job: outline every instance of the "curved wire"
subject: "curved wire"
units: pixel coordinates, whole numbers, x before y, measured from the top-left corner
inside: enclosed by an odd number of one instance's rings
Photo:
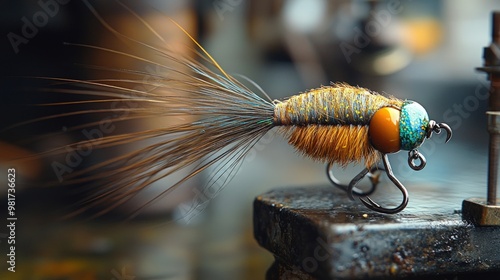
[[[445,123],[437,123],[433,120],[430,120],[428,126],[426,136],[426,138],[430,138],[431,137],[433,132],[437,134],[439,134],[441,133],[441,129],[443,129],[446,131],[447,135],[445,142],[446,143],[451,139],[452,135],[452,131],[450,127],[450,126]]]
[[[414,150],[409,151],[408,156],[408,165],[414,170],[418,171],[423,169],[426,165],[426,160],[424,156],[416,149],[412,149]],[[420,162],[420,164],[416,165],[415,162],[418,159]]]
[[[327,175],[332,184],[347,192],[349,198],[353,200],[355,195],[359,196],[360,201],[368,208],[377,212],[389,214],[394,214],[399,212],[406,208],[409,200],[408,192],[402,183],[394,176],[387,154],[383,154],[383,160],[384,168],[380,168],[375,165],[371,169],[365,168],[359,174],[355,176],[347,186],[340,183],[340,181],[334,176],[332,171],[331,171],[333,163],[329,163],[327,167]],[[401,204],[394,208],[389,208],[383,207],[368,196],[375,191],[378,181],[379,175],[372,175],[377,170],[385,170],[388,177],[401,192],[403,195],[403,200]],[[452,138],[452,132],[451,127],[444,123],[437,123],[431,119],[427,128],[426,134],[426,138],[430,138],[433,133],[440,134],[444,130],[447,134],[445,142],[446,143]],[[418,171],[424,168],[426,164],[426,159],[416,148],[408,152],[408,163],[411,168]],[[372,183],[372,186],[370,190],[364,192],[355,186],[367,175],[367,173]],[[414,162],[419,161],[418,165]]]
[[[333,185],[345,191],[351,200],[354,200],[354,195],[359,196],[360,201],[368,208],[377,212],[389,214],[394,214],[400,212],[407,206],[409,199],[408,192],[404,186],[393,174],[391,165],[390,165],[387,154],[383,154],[383,160],[384,168],[374,165],[373,167],[364,169],[352,179],[349,185],[343,185],[334,175],[332,171],[333,164],[331,161],[327,166],[327,176]],[[389,178],[403,194],[403,200],[401,204],[394,208],[386,208],[373,201],[369,196],[375,191],[379,181],[380,174],[375,175],[374,172],[384,170]],[[355,186],[366,176],[368,176],[372,184],[370,189],[366,191],[363,191]]]
[[[406,208],[409,200],[408,192],[402,183],[394,176],[390,163],[389,163],[387,154],[383,154],[383,163],[387,174],[389,178],[396,186],[400,190],[403,195],[403,199],[402,203],[398,206],[394,208],[386,208],[381,206],[377,203],[373,201],[370,197],[366,196],[365,198],[359,197],[360,201],[368,208],[374,211],[382,213],[390,214],[394,214],[399,212]]]
[[[327,166],[327,176],[331,183],[335,186],[345,191],[348,195],[351,200],[355,200],[353,195],[360,196],[367,196],[371,194],[375,191],[379,181],[380,174],[375,175],[374,173],[379,170],[386,170],[380,167],[374,166],[370,169],[366,168],[362,170],[359,174],[354,177],[349,184],[350,185],[345,185],[340,182],[335,176],[332,171],[334,163],[330,162]],[[356,187],[357,183],[367,174],[372,184],[370,190],[364,191]]]

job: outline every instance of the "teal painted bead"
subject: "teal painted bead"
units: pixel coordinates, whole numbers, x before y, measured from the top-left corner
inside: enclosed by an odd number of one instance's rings
[[[426,135],[426,131],[429,123],[429,118],[427,113],[425,109],[419,104],[413,101],[408,100],[403,103],[401,110],[400,121],[400,132],[401,150],[411,150],[416,148],[421,145],[424,140]]]

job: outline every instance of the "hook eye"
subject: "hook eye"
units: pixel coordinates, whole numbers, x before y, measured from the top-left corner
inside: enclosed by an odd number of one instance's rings
[[[408,156],[408,163],[410,167],[414,170],[418,171],[423,169],[426,165],[426,160],[424,156],[416,149],[409,151]],[[418,165],[414,163],[417,160],[421,161],[420,162]]]

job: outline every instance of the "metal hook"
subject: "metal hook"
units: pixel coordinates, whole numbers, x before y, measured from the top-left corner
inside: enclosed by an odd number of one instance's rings
[[[414,170],[418,171],[423,169],[426,165],[426,160],[424,156],[416,149],[412,149],[414,150],[409,151],[408,156],[408,163],[410,167]],[[417,158],[420,162],[419,166],[415,164],[415,160],[417,160]]]
[[[331,183],[335,186],[345,191],[348,195],[351,200],[355,200],[353,195],[360,196],[367,196],[374,193],[379,182],[380,174],[375,175],[374,173],[379,170],[383,170],[385,169],[375,166],[369,169],[367,168],[363,169],[360,173],[353,178],[349,184],[350,185],[345,185],[340,182],[334,175],[332,171],[334,163],[330,162],[327,166],[327,176]],[[370,180],[372,184],[370,190],[364,191],[356,187],[357,183],[367,175]]]
[[[433,132],[437,133],[435,134],[439,134],[441,133],[441,129],[443,129],[447,132],[447,136],[445,142],[446,143],[451,139],[452,135],[452,131],[450,127],[445,123],[436,123],[435,121],[431,120],[428,125],[427,131],[426,138],[430,138],[431,137]]]
[[[416,149],[414,149],[408,152],[408,163],[411,168],[416,171],[421,170],[425,167],[426,163],[426,158]],[[450,127],[445,123],[437,123],[430,119],[426,133],[426,138],[430,138],[433,132],[440,135],[442,128],[447,132],[447,136],[445,142],[446,144],[451,139],[452,135],[452,131]],[[420,161],[420,164],[416,165],[415,163],[416,159]]]
[[[353,195],[357,195],[362,203],[368,208],[377,212],[389,214],[394,214],[400,212],[407,206],[409,199],[407,190],[398,179],[394,175],[390,163],[389,163],[387,154],[383,154],[383,161],[384,167],[382,168],[375,165],[374,167],[364,169],[352,179],[348,186],[341,184],[339,180],[334,176],[332,171],[333,163],[329,163],[327,167],[327,176],[332,183],[334,185],[347,192],[348,196],[352,199],[354,199]],[[374,175],[375,171],[385,170],[389,178],[403,194],[403,202],[398,206],[394,208],[385,208],[376,203],[368,196],[374,192],[379,182],[379,178],[380,174]],[[371,189],[365,192],[364,192],[355,186],[367,175],[372,183]],[[423,161],[425,166],[425,158],[416,151],[417,158],[421,159],[421,166]]]
[[[387,154],[383,154],[383,163],[387,174],[389,178],[403,194],[403,199],[402,203],[398,206],[394,208],[385,208],[373,201],[370,197],[366,196],[366,198],[359,198],[362,203],[368,208],[374,211],[382,213],[390,214],[394,214],[399,212],[403,210],[407,205],[409,200],[408,193],[406,189],[402,183],[394,176],[390,163],[389,163]]]
[[[426,158],[416,149],[414,149],[408,152],[408,164],[412,169],[417,171],[421,170],[425,167],[426,163]],[[452,130],[447,124],[443,123],[436,123],[435,121],[431,120],[428,125],[426,133],[426,138],[430,138],[433,132],[440,135],[442,128],[447,132],[447,136],[445,142],[446,143],[451,139],[452,135]],[[416,159],[420,161],[420,164],[415,164]]]
[[[394,176],[387,154],[383,154],[383,168],[377,167],[376,165],[371,168],[364,168],[359,174],[355,176],[347,186],[340,183],[340,182],[333,174],[331,170],[334,163],[328,163],[327,170],[328,177],[332,184],[347,192],[348,196],[353,200],[355,195],[359,196],[360,201],[368,208],[377,212],[389,214],[394,214],[399,212],[406,208],[409,200],[408,192],[402,183]],[[374,175],[376,170],[385,170],[388,177],[401,192],[403,195],[403,200],[401,204],[394,208],[386,208],[373,201],[369,196],[374,192],[378,184],[380,174]],[[420,170],[424,168],[426,164],[426,159],[416,148],[408,152],[408,165],[414,170]],[[447,132],[446,143],[452,138],[452,132],[451,127],[444,123],[437,123],[431,119],[426,132],[426,138],[430,138],[433,133],[440,134],[443,129]],[[364,192],[355,186],[367,175],[372,183],[372,186],[370,190]],[[418,166],[416,163],[417,159],[419,162]]]

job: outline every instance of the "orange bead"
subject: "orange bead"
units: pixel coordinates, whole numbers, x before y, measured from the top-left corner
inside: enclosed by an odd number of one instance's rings
[[[400,140],[400,110],[390,107],[383,107],[375,112],[373,116],[370,121],[369,131],[368,132],[371,143],[377,150],[383,153],[393,153],[399,151],[401,147]]]

